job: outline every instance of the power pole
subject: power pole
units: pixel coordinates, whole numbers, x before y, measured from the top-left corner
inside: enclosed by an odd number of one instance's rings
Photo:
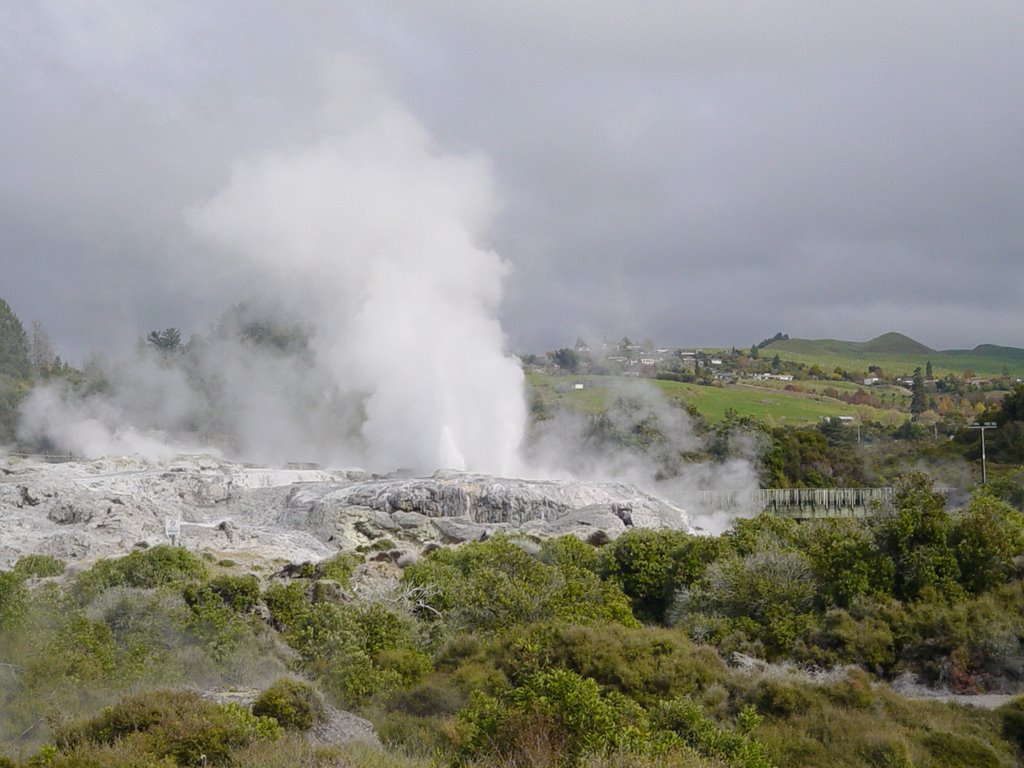
[[[981,424],[975,423],[969,425],[969,428],[974,429],[979,429],[981,433],[982,463],[983,475],[983,485],[987,484],[986,458],[985,445],[985,431],[988,429],[992,429],[997,428],[997,424],[993,422],[986,422]]]

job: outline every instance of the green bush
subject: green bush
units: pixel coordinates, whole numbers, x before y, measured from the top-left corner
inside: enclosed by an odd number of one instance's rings
[[[674,733],[693,749],[703,756],[720,760],[732,768],[774,768],[764,745],[752,735],[752,731],[760,725],[761,718],[753,707],[747,706],[740,710],[737,719],[737,729],[722,727],[706,714],[697,702],[684,698],[677,698],[661,702],[652,714],[652,723],[656,728]]]
[[[818,586],[818,595],[824,607],[837,606],[847,608],[859,597],[874,594],[889,594],[892,590],[895,564],[878,549],[869,526],[860,520],[848,519],[808,520],[800,526],[796,533],[800,549],[806,556]]]
[[[950,545],[952,519],[945,511],[945,496],[933,490],[930,478],[922,473],[913,473],[897,480],[895,498],[896,516],[880,524],[876,532],[881,551],[895,564],[893,595],[902,600],[916,600],[928,590],[933,590],[950,599],[963,598],[963,590],[959,583],[960,573],[955,552]]]
[[[188,585],[183,592],[183,596],[190,610],[187,626],[188,631],[195,637],[202,641],[205,654],[218,663],[228,663],[235,654],[254,643],[254,637],[252,627],[210,584]]]
[[[632,629],[616,625],[574,626],[548,622],[519,629],[492,643],[488,651],[494,665],[515,682],[545,669],[563,668],[594,680],[606,690],[616,690],[646,706],[666,697],[694,694],[724,679],[727,673],[725,665],[711,648],[696,646],[681,632],[655,627]]]
[[[1024,751],[1024,696],[1019,696],[997,710],[1001,720],[1001,731],[1003,738],[1015,745],[1020,750]]]
[[[256,741],[272,741],[281,737],[282,730],[273,718],[254,716],[248,709],[232,704],[220,705],[204,700],[196,692],[153,690],[131,696],[106,709],[97,717],[60,729],[56,735],[56,742],[64,753],[81,744],[110,745],[120,742],[132,744],[141,752],[159,759],[172,758],[178,765],[197,765],[205,753],[209,765],[232,765],[234,751]]]
[[[814,625],[816,618],[812,611],[816,590],[816,584],[806,558],[796,551],[760,550],[742,557],[735,555],[723,558],[709,566],[702,579],[692,589],[679,591],[671,613],[674,621],[691,629],[711,630],[714,638],[720,640],[729,635],[744,634],[748,640],[763,644],[768,656],[777,657],[792,652],[799,638]],[[701,617],[709,617],[712,621],[708,622]],[[716,617],[727,621],[715,622]]]
[[[335,555],[320,562],[316,567],[315,577],[337,581],[344,587],[348,587],[352,576],[357,566],[363,562],[362,556],[348,552],[340,552]]]
[[[209,584],[210,589],[222,598],[221,599],[236,612],[244,613],[252,611],[258,603],[260,598],[260,588],[258,579],[252,574],[244,575],[223,575],[213,578]]]
[[[568,535],[545,540],[541,544],[539,559],[546,564],[557,566],[572,566],[576,568],[597,572],[599,568],[600,555],[598,550],[592,545],[582,541],[575,536]]]
[[[162,545],[143,551],[135,551],[122,558],[100,560],[90,569],[79,575],[73,587],[73,593],[82,604],[86,604],[108,587],[123,586],[141,588],[180,587],[206,581],[208,577],[207,568],[203,561],[184,548]]]
[[[269,609],[272,618],[279,628],[287,630],[300,624],[312,608],[306,597],[307,583],[303,581],[274,582],[263,592],[263,599]]]
[[[502,535],[483,542],[472,542],[456,549],[437,549],[422,560],[405,568],[402,579],[407,588],[422,591],[425,596],[419,615],[432,619],[443,618],[451,631],[494,633],[516,626],[552,618],[571,623],[593,623],[614,622],[636,626],[626,598],[615,584],[603,582],[592,572],[569,565],[561,566],[547,565],[532,557],[512,540]]]
[[[676,734],[685,743],[704,756],[720,760],[732,768],[774,768],[764,745],[755,739],[751,732],[760,724],[761,719],[754,708],[749,705],[740,710],[738,717],[738,728],[732,729],[720,726],[704,712],[702,706],[691,700],[679,698],[661,702],[652,715],[652,721],[656,728]]]
[[[1014,571],[1014,558],[1024,554],[1024,516],[1008,504],[986,493],[975,493],[966,509],[955,516],[950,535],[950,544],[954,549],[959,568],[961,584],[971,593],[978,594],[1005,582]]]
[[[924,745],[940,765],[944,768],[1001,768],[1002,762],[993,749],[976,738],[948,732],[934,731],[924,737],[922,741]]]
[[[576,766],[585,756],[618,747],[643,743],[648,734],[646,713],[624,697],[604,696],[595,682],[563,668],[535,673],[499,699],[480,694],[475,695],[458,717],[465,728],[460,745],[461,754],[468,759],[486,758],[513,765]]]
[[[309,683],[292,678],[280,678],[261,693],[252,706],[253,715],[273,718],[284,730],[299,731],[307,731],[325,718],[326,710],[320,695]]]
[[[680,531],[633,528],[601,550],[601,574],[619,584],[628,598],[637,616],[646,621],[662,621],[678,586],[692,584],[702,576],[709,564],[715,561],[723,551],[723,539],[697,536]]]
[[[14,572],[27,577],[54,577],[62,575],[66,568],[66,564],[61,560],[53,556],[37,554],[30,554],[20,558],[14,565]]]
[[[20,623],[27,613],[29,602],[29,592],[25,584],[22,574],[12,571],[0,572],[0,630],[12,629]]]

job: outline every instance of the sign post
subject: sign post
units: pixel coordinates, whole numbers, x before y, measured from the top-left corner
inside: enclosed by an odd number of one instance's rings
[[[170,539],[172,546],[176,546],[178,537],[180,536],[180,519],[169,517],[165,517],[165,533]]]

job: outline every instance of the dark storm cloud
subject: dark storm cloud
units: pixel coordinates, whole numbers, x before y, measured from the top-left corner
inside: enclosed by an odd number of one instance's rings
[[[1019,3],[577,2],[493,4],[412,1],[350,4],[343,13],[332,3],[35,3],[0,9],[0,93],[4,118],[0,123],[0,292],[26,321],[40,319],[72,354],[169,324],[199,331],[222,306],[224,282],[199,271],[182,212],[225,179],[233,162],[256,151],[305,141],[318,130],[323,67],[340,50],[364,57],[432,131],[440,145],[455,151],[479,150],[490,156],[505,205],[492,234],[494,247],[513,264],[503,321],[515,349],[532,352],[572,343],[576,335],[652,338],[661,343],[747,345],[781,329],[792,335],[862,339],[897,329],[937,348],[995,342],[1020,346],[1024,299],[1024,90],[1023,7]]]

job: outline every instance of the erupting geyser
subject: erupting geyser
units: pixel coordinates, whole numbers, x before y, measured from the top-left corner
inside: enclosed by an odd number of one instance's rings
[[[214,240],[234,268],[265,275],[274,295],[314,327],[315,362],[342,391],[363,394],[362,459],[369,466],[386,469],[451,467],[503,474],[514,473],[526,417],[521,367],[505,350],[505,338],[496,316],[508,265],[484,243],[496,204],[490,169],[482,156],[443,154],[407,109],[374,89],[360,68],[347,61],[338,72],[340,85],[332,95],[322,134],[316,142],[237,163],[226,186],[189,215],[196,230]]]
[[[318,136],[304,144],[236,162],[224,187],[186,213],[189,224],[212,251],[191,268],[200,282],[231,302],[253,295],[303,333],[300,351],[244,343],[237,334],[213,332],[174,361],[144,353],[109,369],[110,391],[84,398],[67,397],[52,387],[39,387],[25,405],[21,435],[76,454],[139,453],[152,457],[209,440],[245,460],[260,462],[315,461],[336,466],[359,464],[378,471],[406,468],[427,473],[441,467],[502,474],[516,474],[526,417],[521,368],[507,352],[497,315],[508,266],[485,242],[496,204],[490,168],[483,156],[444,154],[408,110],[381,92],[358,62],[342,59],[330,72],[331,90]],[[248,323],[244,311],[235,313],[235,322]]]

